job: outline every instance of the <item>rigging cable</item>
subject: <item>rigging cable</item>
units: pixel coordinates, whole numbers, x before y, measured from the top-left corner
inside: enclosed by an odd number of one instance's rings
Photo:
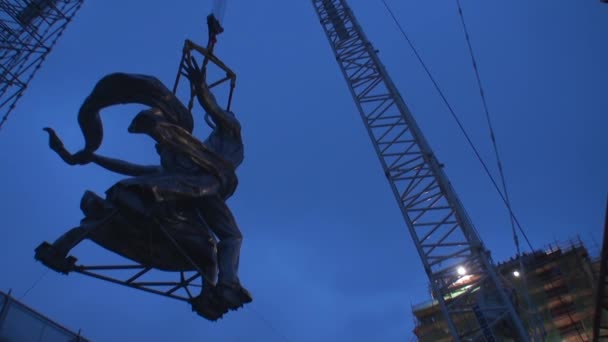
[[[525,239],[530,250],[534,250],[518,219],[510,206],[508,198],[503,193],[494,177],[492,175],[487,165],[481,156],[478,150],[475,146],[465,128],[434,77],[418,51],[398,20],[386,0],[381,0],[391,17],[410,47],[429,78],[433,84],[436,90],[460,129],[488,177],[504,203],[509,209],[511,219],[516,224],[522,235]]]
[[[213,0],[212,12],[215,16],[219,22],[223,22],[226,10],[226,0]]]
[[[290,340],[283,334],[272,324],[259,312],[252,307],[250,306],[247,308],[256,315],[259,320],[266,324],[269,329],[276,335],[286,342],[290,342]]]
[[[523,288],[523,296],[531,316],[534,323],[531,327],[535,339],[542,340],[546,334],[543,323],[535,306],[533,305],[529,295],[525,266],[521,254],[518,235],[515,227],[514,216],[508,192],[505,175],[500,156],[493,126],[483,86],[481,80],[480,74],[476,58],[473,49],[468,28],[465,22],[462,6],[460,0],[456,0],[460,20],[467,45],[480,94],[484,112],[490,133],[490,136],[496,160],[505,201],[508,210],[513,238],[516,250],[516,259],[518,262],[522,280]]]
[[[46,269],[33,283],[18,299],[20,301],[27,296],[28,293],[37,286],[40,281],[48,274],[49,270],[50,269]]]
[[[509,216],[512,230],[513,237],[516,248],[517,258],[521,255],[519,241],[513,218],[514,217],[507,187],[503,168],[491,119],[484,89],[481,80],[477,62],[473,50],[468,29],[465,23],[464,17],[460,0],[456,0],[461,24],[463,29],[468,49],[471,59],[477,83],[480,93],[481,100],[489,129],[492,145],[496,160],[503,192],[505,199],[505,203],[509,212]]]

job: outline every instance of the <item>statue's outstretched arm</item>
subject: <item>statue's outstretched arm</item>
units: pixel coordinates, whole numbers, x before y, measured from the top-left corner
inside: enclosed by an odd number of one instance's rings
[[[64,161],[70,165],[84,165],[92,162],[110,171],[129,176],[137,176],[159,172],[160,170],[160,166],[144,166],[131,163],[122,160],[106,157],[92,153],[81,153],[71,154],[64,146],[62,142],[53,129],[47,127],[43,129],[49,134],[49,147],[59,155]]]
[[[146,166],[135,164],[121,160],[107,157],[96,154],[93,154],[91,161],[96,164],[110,171],[125,175],[132,176],[138,176],[160,172],[161,169],[160,166]]]
[[[240,131],[240,125],[238,121],[219,106],[214,96],[205,82],[203,78],[203,74],[201,70],[194,59],[186,60],[185,73],[194,89],[199,103],[211,118],[217,126],[227,129]]]

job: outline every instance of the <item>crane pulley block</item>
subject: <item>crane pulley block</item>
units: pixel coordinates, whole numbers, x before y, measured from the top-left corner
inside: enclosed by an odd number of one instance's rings
[[[209,37],[209,42],[214,44],[217,40],[217,35],[221,34],[224,30],[224,29],[213,13],[212,13],[207,16],[207,22]]]

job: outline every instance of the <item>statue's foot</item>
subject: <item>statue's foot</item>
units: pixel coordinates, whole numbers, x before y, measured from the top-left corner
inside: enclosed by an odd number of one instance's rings
[[[61,251],[57,249],[52,245],[46,242],[44,242],[35,249],[35,259],[41,262],[46,266],[60,273],[67,274],[75,268],[76,258],[72,257],[73,256],[66,257],[67,253]]]
[[[218,300],[214,289],[209,289],[204,291],[198,296],[192,299],[191,303],[192,307],[192,310],[197,312],[201,316],[206,319],[211,321],[215,321],[221,318],[229,310],[222,301]]]
[[[236,285],[220,284],[216,289],[217,296],[221,299],[230,310],[237,310],[246,304],[252,302],[252,297],[249,291],[240,285]]]

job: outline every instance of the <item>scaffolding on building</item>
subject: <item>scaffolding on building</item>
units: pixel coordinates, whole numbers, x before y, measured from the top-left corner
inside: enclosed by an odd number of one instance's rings
[[[608,339],[608,203],[607,206],[605,219],[603,241],[601,255],[598,264],[598,270],[599,276],[597,277],[595,311],[594,314],[593,333],[594,341],[599,341]]]
[[[550,245],[548,250],[534,258],[530,267],[533,268],[537,283],[537,288],[542,288],[537,297],[537,303],[545,313],[545,322],[551,322],[562,341],[590,341],[591,323],[590,309],[593,299],[593,271],[592,262],[586,249],[580,239],[569,242],[568,245]]]
[[[30,83],[39,69],[66,28],[80,8],[84,0],[0,0],[0,118],[0,128],[1,130]]]
[[[545,334],[545,340],[550,341],[557,340],[569,342],[591,342],[595,283],[597,276],[597,261],[591,258],[580,238],[568,241],[552,243],[543,250],[538,250],[531,253],[523,253],[521,257],[526,270],[527,290],[539,316],[542,321]],[[450,339],[445,328],[445,323],[439,313],[436,299],[411,307],[417,321],[414,332],[420,341],[449,341]],[[532,318],[524,303],[522,292],[524,288],[519,259],[512,258],[496,265],[505,286],[509,291],[519,315],[527,326]],[[469,276],[465,275],[454,284],[452,296],[456,297],[471,284]],[[454,324],[467,324],[467,320],[463,317]],[[508,339],[508,336],[500,336]]]

